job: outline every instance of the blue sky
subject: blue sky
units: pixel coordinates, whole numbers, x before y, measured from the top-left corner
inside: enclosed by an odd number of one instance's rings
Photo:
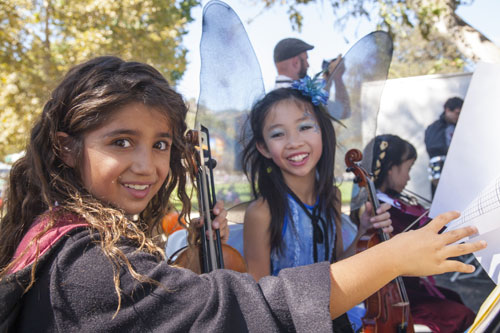
[[[334,26],[334,18],[331,7],[326,1],[303,7],[304,21],[304,27],[300,33],[292,30],[285,7],[276,5],[272,9],[263,11],[262,1],[254,0],[226,0],[238,15],[243,23],[261,66],[266,91],[273,88],[276,72],[272,58],[273,47],[281,38],[292,37],[299,38],[315,46],[313,50],[309,52],[310,74],[319,72],[322,60],[333,58],[340,53],[344,55],[355,42],[369,32],[375,30],[375,23],[364,20],[357,22],[351,20],[350,25],[341,31],[338,27]],[[199,91],[199,73],[200,67],[199,44],[201,36],[201,24],[202,8],[200,6],[194,9],[193,14],[195,21],[188,26],[189,33],[185,37],[183,43],[189,51],[187,56],[188,66],[182,81],[178,84],[177,89],[187,98],[197,98]],[[500,24],[498,24],[498,13],[500,13],[500,0],[475,0],[472,5],[463,5],[459,7],[458,13],[463,19],[498,45],[500,45]],[[203,0],[202,4],[206,4],[209,0]],[[248,5],[253,2],[255,6]]]

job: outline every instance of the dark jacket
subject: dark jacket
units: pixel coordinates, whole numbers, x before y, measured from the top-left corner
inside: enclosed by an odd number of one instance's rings
[[[446,141],[446,134],[445,134],[448,124],[445,120],[444,111],[437,120],[427,127],[424,140],[425,142],[427,152],[430,158],[437,156],[441,156],[446,155],[448,151],[448,147]]]
[[[250,275],[226,270],[218,270],[209,274],[197,275],[186,269],[175,268],[149,254],[137,251],[134,247],[125,245],[120,247],[137,271],[160,282],[163,286],[141,283],[131,277],[126,268],[120,270],[120,286],[122,290],[122,307],[115,315],[118,300],[114,286],[112,265],[87,228],[78,228],[70,231],[39,259],[36,270],[36,281],[31,289],[23,296],[23,288],[30,281],[31,265],[3,279],[0,283],[0,332],[32,332],[36,331],[53,332],[201,332],[263,332],[296,331],[332,332],[332,326],[329,311],[330,280],[329,266],[326,262],[282,271],[278,277],[265,277],[257,284]]]

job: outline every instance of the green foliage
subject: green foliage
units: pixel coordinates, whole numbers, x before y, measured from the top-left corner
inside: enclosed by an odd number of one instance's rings
[[[376,19],[380,27],[392,33],[397,32],[403,26],[412,27],[418,25],[423,35],[427,35],[435,20],[443,15],[448,15],[455,12],[456,8],[461,5],[470,5],[475,0],[329,0],[330,4],[338,19],[337,24],[344,25],[351,19],[356,19],[360,17],[365,17],[369,19]],[[277,4],[287,6],[290,20],[294,29],[301,30],[303,17],[300,11],[300,6],[314,4],[322,4],[324,0],[261,0],[265,5],[265,7],[269,8]],[[377,12],[374,18],[372,13]]]
[[[0,160],[7,154],[19,151],[24,147],[28,131],[34,119],[41,111],[44,103],[62,75],[73,65],[99,55],[116,55],[128,60],[135,60],[149,63],[162,72],[173,85],[180,79],[186,68],[185,57],[187,50],[181,45],[187,22],[192,21],[191,9],[200,3],[196,0],[81,0],[77,1],[57,0],[0,0],[0,80],[1,84],[0,97]]]
[[[465,57],[459,52],[454,44],[448,39],[440,35],[435,35],[431,40],[425,40],[418,29],[412,29],[404,26],[399,34],[394,37],[394,46],[395,50],[389,73],[389,78],[407,77],[411,76],[437,74],[455,73],[463,70],[466,64]]]

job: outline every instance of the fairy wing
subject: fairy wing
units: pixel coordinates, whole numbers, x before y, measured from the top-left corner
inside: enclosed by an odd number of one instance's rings
[[[240,19],[230,6],[223,2],[214,0],[209,2],[204,8],[203,13],[202,33],[200,45],[201,68],[200,75],[200,92],[195,123],[202,124],[210,130],[212,152],[213,158],[217,161],[216,176],[215,180],[219,199],[224,199],[227,209],[238,203],[250,199],[250,188],[248,182],[243,174],[239,161],[242,148],[240,140],[241,134],[245,132],[244,124],[248,113],[253,103],[264,95],[264,86],[260,66],[248,36]]]
[[[382,93],[388,74],[393,52],[393,45],[392,40],[388,33],[381,31],[375,31],[365,36],[352,46],[327,78],[330,85],[328,109],[330,115],[340,121],[334,124],[337,141],[337,146],[335,162],[335,175],[339,178],[346,178],[344,157],[347,151],[353,148],[363,151],[366,146],[375,135],[377,126],[377,117]],[[371,172],[372,150],[366,149],[364,154],[362,164],[368,172]],[[358,208],[361,202],[366,201],[364,194],[359,198],[356,186],[353,191],[352,209]]]

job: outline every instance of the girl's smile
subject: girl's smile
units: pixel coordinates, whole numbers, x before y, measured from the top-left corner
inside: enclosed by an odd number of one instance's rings
[[[147,185],[131,184],[124,184],[130,194],[135,197],[140,199],[146,197],[149,192],[150,189],[152,184]]]
[[[295,153],[297,154],[293,154],[287,159],[294,165],[299,166],[305,164],[307,161],[307,157],[308,159],[309,155],[308,153]]]
[[[168,120],[164,114],[140,103],[133,103],[115,111],[104,125],[84,135],[83,162],[81,171],[84,185],[88,191],[98,198],[130,214],[136,214],[142,211],[164,183],[170,169],[170,150],[172,143],[172,132]]]

